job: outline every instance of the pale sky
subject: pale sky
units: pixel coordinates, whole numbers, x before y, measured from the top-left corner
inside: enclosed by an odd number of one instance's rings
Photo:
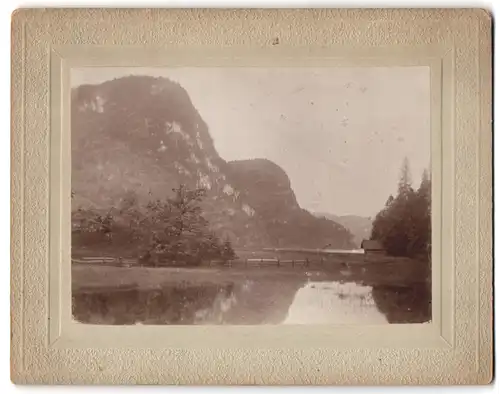
[[[164,76],[179,83],[186,89],[194,105],[207,124],[219,155],[226,160],[266,158],[281,166],[287,173],[300,206],[313,212],[325,212],[339,215],[352,214],[373,217],[384,205],[389,195],[396,191],[400,168],[404,157],[408,157],[415,185],[419,184],[422,171],[430,166],[430,68],[424,67],[247,68],[93,68],[72,69],[72,86],[83,84],[96,84],[111,79],[133,74],[138,75]]]

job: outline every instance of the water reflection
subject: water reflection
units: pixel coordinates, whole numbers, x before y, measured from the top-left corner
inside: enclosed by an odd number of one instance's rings
[[[237,300],[234,293],[231,293],[230,295],[219,293],[216,297],[211,306],[207,308],[201,309],[195,312],[193,324],[225,324],[226,314],[237,304]]]
[[[283,324],[334,324],[338,325],[347,324],[385,324],[389,323],[385,315],[378,310],[372,295],[372,287],[368,286],[362,286],[355,283],[323,282],[308,282],[305,286],[298,290],[292,303],[289,309],[288,314]]]
[[[272,277],[262,277],[257,280],[244,280],[221,283],[202,282],[198,283],[179,282],[148,288],[133,286],[114,288],[81,288],[73,293],[72,307],[74,320],[89,324],[124,325],[136,324],[155,325],[173,324],[230,325],[293,324],[374,325],[392,323],[424,323],[431,319],[431,296],[430,287],[428,283],[384,284],[370,285],[351,282],[344,283],[348,276],[339,271],[343,278],[336,281],[328,280],[316,272],[308,272],[302,277],[292,276],[278,282]]]

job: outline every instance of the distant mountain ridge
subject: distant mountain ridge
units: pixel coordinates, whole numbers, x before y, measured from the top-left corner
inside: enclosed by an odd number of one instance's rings
[[[120,204],[132,195],[140,202],[168,197],[172,189],[182,183],[192,188],[203,187],[208,191],[202,205],[204,215],[216,232],[231,239],[236,247],[290,247],[295,246],[316,248],[328,243],[337,248],[352,248],[351,235],[347,229],[331,220],[317,218],[299,207],[286,172],[270,160],[260,159],[227,162],[221,158],[215,148],[207,125],[193,105],[187,92],[179,84],[168,79],[142,76],[130,76],[94,85],[84,85],[72,90],[71,120],[72,134],[72,189],[74,193],[71,210],[95,208],[103,210]]]
[[[317,217],[324,217],[335,222],[340,224],[350,231],[353,235],[353,241],[357,247],[355,248],[360,248],[363,239],[369,239],[371,235],[372,226],[373,222],[371,218],[354,215],[344,215],[340,216],[332,214],[326,213],[315,213],[314,215]]]

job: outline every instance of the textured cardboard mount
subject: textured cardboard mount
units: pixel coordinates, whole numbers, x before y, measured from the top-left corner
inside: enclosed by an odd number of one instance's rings
[[[13,13],[12,38],[12,195],[11,375],[15,384],[268,384],[272,385],[489,384],[492,378],[492,260],[491,15],[483,10],[389,10],[216,10],[24,9]],[[78,66],[299,66],[386,65],[428,65],[431,71],[432,163],[433,190],[433,315],[432,324],[346,327],[328,326],[276,326],[102,327],[78,325],[70,320],[70,188],[69,69]]]

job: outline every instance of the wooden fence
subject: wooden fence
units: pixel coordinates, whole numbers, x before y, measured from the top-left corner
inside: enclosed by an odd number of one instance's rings
[[[309,267],[312,265],[318,265],[323,266],[325,260],[324,258],[314,259],[288,259],[266,258],[246,258],[248,259],[224,260],[212,260],[204,262],[201,266],[240,267],[275,267],[280,268]],[[72,258],[73,263],[84,265],[100,265],[126,267],[139,266],[139,260],[108,257],[83,257],[81,258]]]
[[[116,266],[129,267],[138,264],[137,260],[108,257],[83,257],[80,259],[72,258],[72,262],[74,263],[88,265],[99,265]]]
[[[294,259],[260,258],[248,258],[246,259],[241,259],[225,261],[219,260],[214,260],[210,261],[208,265],[212,266],[216,265],[230,267],[278,267],[276,268],[285,267],[308,267],[313,264],[317,264],[324,265],[324,259],[322,258],[317,261],[306,258],[307,259]]]

